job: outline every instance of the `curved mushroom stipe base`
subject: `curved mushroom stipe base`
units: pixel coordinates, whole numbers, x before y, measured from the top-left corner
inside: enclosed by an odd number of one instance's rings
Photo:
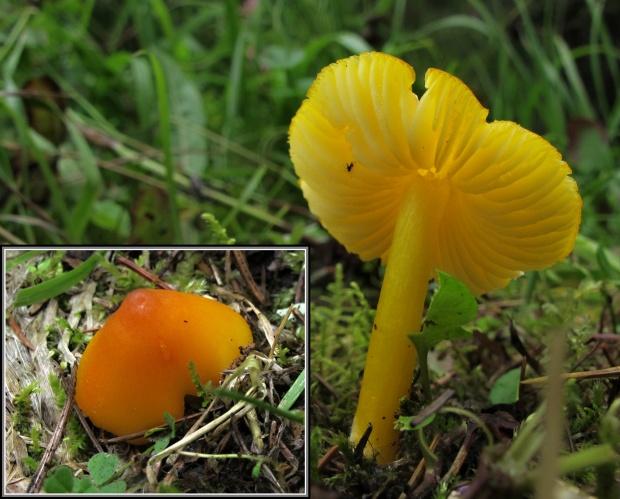
[[[416,351],[407,334],[419,331],[429,281],[433,271],[433,254],[436,243],[436,229],[442,217],[448,200],[450,188],[446,183],[427,181],[420,177],[413,181],[404,197],[398,216],[369,345],[359,401],[353,424],[350,438],[353,443],[357,443],[371,422],[373,429],[364,453],[368,458],[377,453],[377,463],[386,464],[396,459],[398,431],[394,429],[395,413],[399,411],[399,399],[408,395],[416,359]]]

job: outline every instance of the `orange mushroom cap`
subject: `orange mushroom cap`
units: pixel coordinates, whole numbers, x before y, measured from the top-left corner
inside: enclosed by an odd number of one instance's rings
[[[196,395],[197,391],[189,372],[189,361],[193,362],[202,382],[218,383],[224,370],[239,354],[239,347],[252,343],[252,336],[249,326],[239,314],[224,304],[195,295],[166,290],[139,289],[128,294],[117,311],[113,313],[85,349],[77,370],[76,403],[95,425],[120,436],[147,430],[165,422],[163,414],[168,411],[175,419],[184,416],[184,395]],[[141,438],[129,441],[135,444],[143,444],[147,441]]]

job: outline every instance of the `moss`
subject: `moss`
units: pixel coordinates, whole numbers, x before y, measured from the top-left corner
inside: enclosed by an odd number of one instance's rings
[[[30,417],[32,409],[32,403],[30,398],[33,394],[41,392],[38,381],[34,381],[25,387],[21,389],[19,393],[14,397],[13,402],[15,412],[12,414],[13,424],[20,434],[29,434],[31,425],[30,422]]]

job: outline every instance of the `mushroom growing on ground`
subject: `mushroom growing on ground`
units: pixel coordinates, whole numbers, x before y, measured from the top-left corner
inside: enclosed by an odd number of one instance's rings
[[[196,395],[197,389],[192,380],[188,363],[192,360],[203,384],[209,380],[216,385],[231,362],[240,355],[239,348],[252,343],[252,334],[246,321],[231,308],[221,303],[200,296],[167,290],[139,289],[128,294],[117,311],[110,316],[85,349],[77,370],[76,403],[96,426],[120,436],[141,432],[165,423],[163,412],[169,412],[175,419],[184,416],[184,395]],[[134,444],[148,443],[143,437],[129,441]]]
[[[419,331],[428,283],[436,268],[462,280],[476,295],[502,287],[527,270],[541,270],[566,257],[572,250],[581,219],[581,200],[570,170],[556,149],[541,137],[507,121],[486,122],[487,112],[462,81],[438,69],[428,69],[425,80],[427,90],[419,100],[411,88],[415,78],[413,68],[400,59],[382,53],[367,53],[338,61],[323,69],[314,82],[289,128],[290,153],[303,194],[324,227],[351,252],[366,260],[379,257],[387,265],[370,340],[359,401],[350,439],[357,443],[371,422],[372,432],[365,453],[383,464],[395,460],[398,432],[393,428],[400,398],[408,395],[417,353],[406,335]]]

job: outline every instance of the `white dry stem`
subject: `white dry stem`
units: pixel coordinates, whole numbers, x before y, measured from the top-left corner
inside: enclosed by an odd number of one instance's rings
[[[193,433],[185,436],[184,438],[158,453],[150,458],[147,464],[146,470],[149,483],[152,485],[157,485],[157,479],[153,467],[160,461],[174,452],[180,449],[213,430],[224,424],[228,424],[233,415],[239,412],[238,416],[244,416],[254,407],[250,404],[244,401],[236,404],[224,414]],[[250,396],[255,392],[255,388],[253,387],[246,392],[246,396]]]
[[[242,401],[235,404],[224,414],[194,431],[194,427],[180,440],[150,458],[146,467],[147,479],[152,486],[157,484],[156,472],[154,470],[155,465],[174,452],[180,452],[183,447],[212,431],[221,431],[235,414],[239,417],[248,416],[248,420],[254,439],[258,445],[262,444],[259,427],[257,436],[257,424],[254,404]],[[257,352],[252,352],[247,357],[223,383],[222,388],[230,389],[237,385],[244,375],[249,375],[252,386],[246,391],[245,396],[257,396],[264,400],[267,393],[266,387],[260,378],[260,374],[263,367],[269,368],[275,365],[274,361]],[[253,418],[249,417],[252,412]]]

